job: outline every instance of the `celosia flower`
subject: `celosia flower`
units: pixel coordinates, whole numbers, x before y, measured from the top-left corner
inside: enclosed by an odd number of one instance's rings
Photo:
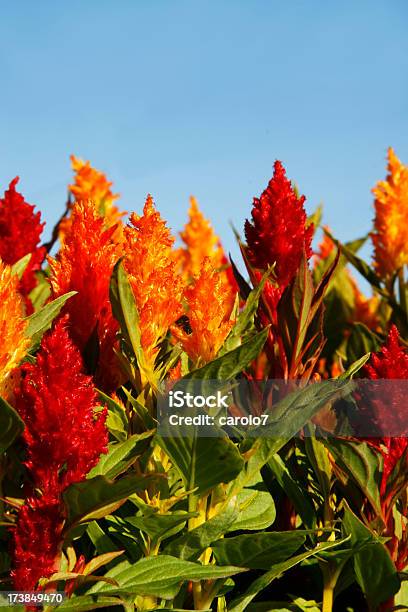
[[[111,190],[112,182],[108,181],[104,173],[97,170],[91,166],[89,161],[84,161],[72,155],[71,158],[72,168],[75,173],[75,182],[69,188],[75,202],[91,201],[93,204],[97,213],[104,218],[106,229],[116,225],[116,234],[115,238],[118,240],[121,234],[123,228],[121,219],[126,213],[119,210],[114,203],[120,196],[117,194],[113,194]],[[61,242],[63,242],[72,222],[71,216],[67,216],[61,221],[59,229],[59,235]]]
[[[130,218],[131,225],[125,228],[125,266],[133,291],[139,315],[139,322],[141,333],[141,345],[144,353],[145,367],[151,371],[154,371],[154,362],[159,350],[158,344],[164,339],[170,326],[182,315],[181,299],[182,287],[181,279],[176,273],[176,265],[173,260],[172,247],[174,240],[159,213],[155,208],[152,198],[149,194],[144,205],[143,215],[139,216],[133,213]]]
[[[202,264],[201,273],[193,283],[185,289],[184,295],[188,308],[187,313],[192,333],[188,333],[180,327],[172,326],[173,335],[178,339],[193,362],[197,365],[206,363],[214,359],[232,328],[234,322],[231,318],[231,306],[229,293],[213,268],[210,259],[206,258]]]
[[[53,330],[44,336],[35,364],[25,364],[21,367],[22,373],[21,388],[16,393],[15,406],[25,424],[23,438],[27,446],[27,456],[25,464],[30,471],[34,486],[44,494],[52,495],[62,491],[71,483],[83,480],[88,472],[96,463],[102,453],[106,452],[107,436],[105,425],[106,410],[102,410],[96,418],[94,412],[98,405],[97,396],[93,386],[92,378],[83,374],[83,362],[79,351],[72,341],[67,330],[67,320],[65,316],[56,323]]]
[[[219,238],[215,233],[210,223],[204,216],[198,206],[196,198],[192,197],[190,199],[189,219],[182,232],[180,232],[180,236],[185,246],[174,251],[175,259],[186,282],[190,282],[195,277],[199,275],[201,271],[202,264],[205,258],[209,258],[214,269],[217,270],[222,283],[225,285],[225,289],[229,290],[231,306],[233,305],[238,289],[232,270],[232,268],[225,254]]]
[[[379,450],[383,456],[383,469],[380,490],[383,515],[387,530],[386,534],[391,538],[387,544],[397,568],[403,570],[408,558],[408,540],[406,530],[403,526],[403,535],[400,539],[395,532],[395,519],[393,515],[394,497],[397,492],[390,477],[400,462],[405,463],[399,467],[400,477],[395,480],[397,488],[401,486],[401,476],[405,475],[408,467],[408,420],[407,416],[405,387],[397,382],[408,379],[408,353],[400,343],[397,327],[392,326],[386,343],[378,353],[372,355],[369,363],[363,370],[364,374],[371,380],[396,380],[395,386],[387,385],[383,391],[380,384],[363,393],[362,412],[371,419],[376,427],[383,431],[391,431],[400,432],[401,436],[384,436],[377,438],[367,438],[368,442]],[[403,515],[407,518],[407,508],[402,507]]]
[[[26,425],[22,436],[26,444],[26,465],[29,470],[32,484],[30,494],[19,512],[14,534],[13,566],[12,575],[15,590],[34,591],[41,576],[47,578],[58,569],[62,530],[65,516],[62,494],[69,485],[83,480],[102,454],[107,451],[108,433],[105,425],[106,409],[96,412],[98,403],[91,377],[83,375],[83,364],[79,351],[68,335],[65,317],[56,323],[54,329],[44,336],[36,363],[23,365],[20,389],[16,391],[15,406]]]
[[[304,249],[308,258],[312,255],[311,244],[313,233],[313,225],[306,226],[307,217],[304,208],[305,197],[296,195],[291,183],[286,177],[285,170],[280,161],[275,161],[273,176],[260,198],[254,198],[254,203],[252,211],[252,223],[246,220],[245,227],[245,234],[248,244],[247,255],[252,266],[265,271],[270,265],[275,264],[275,273],[279,287],[286,287],[297,272]]]
[[[384,278],[390,277],[403,266],[408,263],[408,167],[403,165],[394,153],[393,148],[388,149],[388,174],[385,181],[380,181],[373,190],[375,198],[374,205],[375,209],[374,230],[371,236],[374,247],[374,263],[377,273]]]
[[[35,591],[40,578],[51,576],[59,567],[60,548],[63,523],[61,504],[53,498],[49,500],[47,496],[39,498],[32,497],[27,499],[19,512],[17,524],[13,532],[14,536],[12,553],[14,566],[11,572],[14,588],[20,591]]]
[[[314,230],[313,225],[307,226],[307,219],[304,207],[305,196],[298,197],[290,182],[286,177],[284,167],[280,161],[276,161],[274,165],[274,174],[266,189],[259,198],[254,198],[252,213],[252,223],[247,220],[245,226],[245,232],[247,243],[246,255],[252,267],[259,270],[265,270],[270,266],[275,264],[274,272],[277,286],[273,289],[276,303],[284,290],[293,279],[299,267],[303,253],[310,259],[311,253],[311,242]]]
[[[78,291],[77,295],[68,300],[63,310],[70,314],[70,332],[73,339],[82,352],[93,334],[97,330],[99,344],[99,362],[105,375],[104,388],[116,388],[118,380],[118,368],[114,366],[115,362],[113,348],[118,325],[113,317],[109,297],[109,287],[112,270],[121,253],[121,247],[111,239],[116,228],[104,229],[104,221],[98,214],[91,202],[76,203],[72,211],[72,222],[62,247],[55,259],[49,259],[51,271],[51,284],[54,298],[71,291]]]
[[[23,299],[18,290],[19,286],[19,281],[17,276],[12,274],[12,269],[8,266],[4,265],[0,258],[0,396],[8,400],[14,384],[12,380],[13,372],[25,355],[31,342],[25,334],[27,322],[24,318],[24,310]]]
[[[371,419],[380,432],[390,432],[400,431],[408,434],[408,414],[405,407],[405,395],[403,387],[397,384],[386,386],[386,398],[381,391],[381,385],[371,385],[377,391],[371,395],[367,407],[370,412]],[[386,344],[381,348],[380,352],[372,354],[370,361],[363,370],[365,376],[372,380],[408,380],[408,354],[400,343],[397,329],[394,324],[390,330]]]
[[[45,248],[40,246],[40,238],[44,225],[41,221],[41,212],[34,212],[34,206],[27,203],[24,198],[16,189],[19,178],[17,177],[9,184],[9,189],[5,191],[4,198],[0,198],[0,257],[5,263],[12,265],[31,252],[31,258],[25,270],[20,283],[20,291],[26,298],[36,284],[35,272],[40,269],[46,253]]]
[[[220,268],[224,262],[224,253],[219,239],[215,233],[210,223],[203,215],[198,206],[196,198],[192,197],[190,199],[189,220],[180,236],[186,247],[178,250],[183,272],[188,278],[192,278],[200,274],[201,268],[203,261],[206,257],[210,258],[214,268]]]

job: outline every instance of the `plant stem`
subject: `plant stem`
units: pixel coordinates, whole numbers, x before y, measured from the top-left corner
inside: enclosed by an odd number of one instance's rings
[[[334,586],[329,583],[330,584],[325,584],[323,592],[323,597],[322,612],[332,612],[333,604],[333,599]]]

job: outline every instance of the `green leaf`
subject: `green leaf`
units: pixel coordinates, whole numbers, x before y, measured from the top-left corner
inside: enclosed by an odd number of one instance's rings
[[[311,529],[315,527],[316,519],[314,508],[305,488],[300,485],[291,473],[279,454],[275,454],[268,460],[268,465],[275,476],[281,488],[293,503],[296,510],[303,522],[306,528]]]
[[[312,223],[314,226],[315,231],[319,226],[320,226],[322,218],[323,212],[323,208],[322,204],[319,204],[313,213],[307,217],[307,224],[308,228]]]
[[[382,467],[380,454],[373,449],[370,445],[362,441],[354,442],[346,439],[330,437],[322,440],[335,459],[335,465],[338,467],[355,481],[378,515],[382,517],[381,503],[379,489],[380,475]]]
[[[139,322],[139,316],[133,292],[123,265],[121,258],[114,267],[112,274],[110,285],[110,299],[112,307],[112,311],[120,326],[122,334],[132,349],[139,365],[143,365],[143,353],[141,345],[141,340]]]
[[[378,351],[380,347],[380,342],[378,337],[362,323],[354,323],[351,328],[346,347],[347,361],[351,364],[365,357],[369,353]]]
[[[170,458],[182,477],[186,489],[191,490],[197,488],[196,495],[202,495],[221,483],[228,483],[238,475],[243,467],[244,463],[239,451],[233,443],[220,429],[218,437],[169,437],[157,436],[157,442]]]
[[[31,292],[30,291],[29,297],[32,303],[34,311],[36,312],[42,308],[49,298],[51,294],[51,287],[48,279],[42,270],[41,273],[37,273],[37,284]]]
[[[273,266],[263,274],[263,276],[259,283],[249,294],[244,307],[238,316],[237,321],[226,340],[222,350],[223,355],[227,351],[232,349],[241,343],[241,338],[253,325],[255,315],[257,311],[259,302],[266,280],[270,277],[273,272]]]
[[[29,263],[32,256],[32,254],[28,253],[15,263],[12,265],[11,270],[13,275],[15,274],[21,280],[22,277]]]
[[[98,463],[89,473],[87,479],[100,475],[105,476],[108,478],[113,478],[122,473],[146,450],[155,431],[150,430],[141,434],[135,434],[130,437],[124,442],[114,442],[109,444],[107,454],[102,455]]]
[[[270,414],[270,423],[262,428],[254,428],[247,436],[242,445],[242,451],[250,451],[249,458],[245,469],[231,486],[229,496],[236,495],[260,470],[285,444],[301,430],[320,409],[335,398],[347,393],[351,389],[352,382],[338,381],[327,381],[309,386],[291,393],[274,406],[273,410]]]
[[[14,441],[24,430],[24,423],[16,411],[9,405],[7,401],[0,397],[0,454],[6,451]]]
[[[345,502],[345,512],[343,522],[345,533],[351,535],[351,541],[353,545],[358,545],[363,542],[369,544],[361,551],[356,553],[354,557],[354,567],[357,581],[364,593],[369,603],[372,607],[376,607],[382,602],[386,601],[398,592],[400,586],[400,582],[397,571],[385,546],[374,533],[357,518]]]
[[[102,554],[108,553],[116,550],[117,547],[106,533],[101,528],[97,521],[91,521],[87,527],[87,533],[94,546],[97,553]]]
[[[188,532],[184,534],[166,546],[164,553],[185,560],[194,561],[198,559],[203,551],[220,538],[226,533],[231,525],[238,516],[238,512],[235,504],[230,504],[225,511]]]
[[[263,575],[253,581],[251,585],[243,595],[240,595],[229,604],[228,612],[243,612],[251,608],[247,608],[254,598],[273,581],[277,579],[288,570],[310,557],[316,555],[325,550],[339,545],[342,541],[336,542],[327,542],[319,544],[315,549],[308,551],[276,565]]]
[[[108,411],[107,421],[106,423],[110,433],[118,440],[122,442],[126,440],[128,435],[128,427],[129,429],[128,419],[124,408],[113,399],[98,389],[98,394],[101,401],[107,407]]]
[[[34,313],[27,318],[28,324],[25,333],[31,340],[31,345],[30,350],[36,349],[41,341],[43,335],[50,327],[54,319],[58,316],[66,301],[77,293],[76,291],[71,291],[57,298],[45,306],[40,310]]]
[[[122,571],[107,572],[106,577],[114,578],[119,584],[119,589],[108,584],[100,583],[89,589],[88,594],[99,592],[104,593],[124,593],[136,595],[147,595],[169,599],[173,599],[179,590],[181,583],[187,581],[214,580],[231,576],[246,570],[233,566],[222,567],[213,565],[204,566],[200,564],[178,559],[167,555],[159,555],[159,556],[144,558],[132,565],[123,565]]]
[[[353,362],[347,369],[347,370],[338,377],[343,380],[352,379],[359,371],[368,361],[370,359],[371,353],[368,352],[359,359]]]
[[[276,517],[276,510],[273,498],[268,491],[260,490],[248,487],[239,492],[237,496],[237,501],[239,510],[239,514],[235,521],[229,525],[228,532],[243,530],[258,531],[266,528],[273,524]]]
[[[353,242],[347,245],[342,244],[327,231],[325,233],[331,238],[341,251],[342,255],[346,258],[348,262],[352,264],[361,275],[373,286],[380,289],[382,285],[381,280],[366,262],[356,255],[354,251],[358,249],[361,245],[361,241],[356,241],[357,249]]]
[[[227,565],[233,562],[236,565],[253,569],[269,569],[274,565],[282,562],[287,559],[302,546],[306,538],[305,534],[299,531],[290,531],[286,532],[273,532],[246,534],[225,538],[218,541],[211,546],[217,561],[220,565]]]
[[[317,478],[322,495],[325,500],[329,501],[331,485],[331,481],[332,471],[327,449],[323,443],[312,435],[307,435],[305,439],[305,449],[311,465]]]
[[[120,606],[122,601],[120,598],[112,596],[84,595],[83,596],[73,597],[66,600],[56,608],[58,611],[65,612],[83,612],[105,608],[109,608],[113,606]]]
[[[173,535],[182,529],[187,520],[192,517],[196,517],[198,513],[188,513],[184,511],[176,511],[168,514],[161,514],[156,512],[143,515],[138,515],[134,517],[129,517],[124,520],[116,516],[113,520],[124,527],[139,536],[139,530],[147,534],[152,541],[153,545]]]
[[[182,380],[222,380],[226,381],[235,377],[243,371],[259,354],[265,343],[269,328],[266,328],[238,347],[226,353],[220,357],[210,362],[204,366],[187,374]]]
[[[133,493],[143,491],[149,486],[151,479],[146,476],[142,477],[128,476],[115,482],[110,480],[103,476],[97,476],[88,480],[70,485],[63,495],[66,506],[68,511],[67,522],[69,526],[91,520],[97,518],[103,518],[120,505]]]

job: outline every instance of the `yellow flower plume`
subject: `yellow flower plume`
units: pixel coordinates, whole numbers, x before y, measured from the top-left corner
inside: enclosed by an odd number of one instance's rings
[[[384,278],[390,277],[404,265],[408,263],[408,167],[403,165],[394,152],[392,148],[388,149],[388,173],[386,180],[378,182],[376,186],[372,191],[375,197],[374,205],[375,209],[374,230],[371,235],[374,248],[374,263],[377,273]]]
[[[22,297],[18,291],[19,281],[17,276],[12,273],[12,269],[0,260],[0,396],[5,399],[9,399],[15,382],[13,382],[13,370],[17,367],[29,348],[30,340],[25,334],[28,323],[24,318],[24,302]]]

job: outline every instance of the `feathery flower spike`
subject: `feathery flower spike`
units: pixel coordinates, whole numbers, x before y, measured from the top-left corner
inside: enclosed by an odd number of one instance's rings
[[[155,208],[152,197],[149,195],[144,206],[143,215],[139,216],[133,213],[130,218],[130,225],[125,228],[125,260],[124,264],[133,290],[138,311],[141,334],[141,343],[147,368],[153,372],[155,359],[159,350],[158,345],[164,338],[169,328],[182,314],[181,298],[182,290],[181,278],[176,274],[176,266],[172,252],[174,240],[165,222]]]
[[[62,530],[65,516],[62,494],[70,484],[84,480],[87,474],[107,448],[106,409],[95,414],[98,402],[91,377],[82,374],[83,363],[79,351],[70,338],[66,329],[67,321],[66,316],[57,322],[52,330],[44,336],[36,363],[23,365],[20,388],[16,391],[15,406],[25,424],[23,436],[27,448],[25,465],[29,469],[33,488],[19,512],[14,534],[13,566],[12,575],[14,586],[17,590],[35,590],[40,577],[48,577],[58,569]]]
[[[93,204],[97,213],[104,218],[106,229],[116,225],[115,237],[116,241],[121,239],[123,227],[122,218],[126,213],[120,211],[114,203],[120,196],[111,192],[112,182],[108,181],[104,173],[92,167],[89,162],[71,155],[71,160],[72,168],[75,173],[74,183],[69,186],[70,192],[75,202],[91,201]],[[63,242],[72,222],[72,217],[70,214],[61,221],[59,229],[59,235],[61,242]]]
[[[218,275],[225,286],[226,290],[229,289],[231,307],[233,306],[238,289],[232,270],[231,266],[222,247],[220,240],[214,231],[209,221],[205,218],[198,205],[196,198],[192,196],[190,199],[189,219],[182,232],[180,232],[180,236],[185,246],[174,251],[176,261],[181,270],[182,275],[187,283],[199,275],[201,271],[202,264],[205,258],[209,258],[214,269],[218,271]]]
[[[72,212],[72,222],[62,247],[55,259],[49,258],[51,273],[51,283],[54,299],[70,291],[79,292],[67,301],[63,311],[70,314],[70,334],[80,350],[84,350],[93,332],[97,331],[99,343],[99,362],[103,367],[105,378],[104,388],[116,388],[119,378],[118,367],[114,367],[116,362],[113,351],[118,326],[113,316],[109,299],[109,286],[113,267],[121,255],[121,246],[115,243],[112,238],[114,227],[105,230],[103,219],[99,216],[91,202],[82,202],[74,205]]]
[[[254,198],[252,213],[252,223],[248,219],[245,224],[245,232],[247,243],[246,254],[251,266],[258,270],[266,270],[270,265],[275,264],[275,275],[277,286],[271,291],[275,306],[284,290],[292,280],[298,270],[304,250],[308,259],[311,255],[311,242],[314,230],[313,225],[306,226],[307,218],[304,208],[305,196],[298,197],[290,182],[286,177],[285,169],[280,161],[276,161],[274,165],[274,174],[266,189],[259,198]]]
[[[404,265],[408,263],[408,167],[403,165],[394,152],[392,148],[388,149],[388,174],[385,181],[379,181],[372,191],[375,197],[374,205],[375,209],[374,230],[371,235],[374,248],[374,266],[379,275],[384,278],[390,277]]]
[[[0,396],[8,400],[15,384],[13,371],[17,368],[29,348],[30,340],[25,334],[27,322],[24,318],[24,308],[23,299],[19,292],[19,281],[17,276],[12,274],[11,268],[3,263],[0,258]]]
[[[0,198],[0,258],[7,264],[12,265],[31,252],[31,258],[22,277],[19,287],[20,291],[25,298],[36,285],[35,272],[40,269],[46,254],[45,248],[40,246],[40,239],[44,225],[41,221],[41,212],[34,212],[34,206],[27,203],[22,195],[15,189],[19,179],[17,176],[9,185],[9,189],[5,191],[4,198]]]
[[[176,325],[172,326],[172,333],[181,343],[184,349],[195,364],[204,364],[214,359],[232,328],[234,322],[231,318],[231,305],[229,292],[212,266],[210,259],[206,257],[202,265],[200,274],[193,283],[185,289],[184,296],[188,306],[188,316],[191,329],[191,334]]]

